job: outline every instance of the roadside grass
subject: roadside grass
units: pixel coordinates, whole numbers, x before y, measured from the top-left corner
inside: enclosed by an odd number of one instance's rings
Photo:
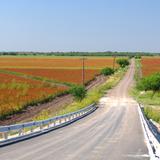
[[[135,62],[135,72],[134,77],[136,81],[136,82],[139,81],[140,77],[141,79],[141,59],[136,59]]]
[[[143,104],[146,105],[151,105],[160,106],[160,93],[155,93],[154,97],[153,95],[153,92],[151,91],[146,91],[148,92],[142,91],[137,90],[139,89],[134,88],[132,91],[132,96],[135,97],[135,98],[138,102]]]
[[[81,101],[75,101],[71,104],[64,107],[64,109],[59,111],[60,112],[54,113],[50,113],[50,111],[43,111],[37,116],[32,119],[35,120],[43,120],[53,116],[56,116],[65,114],[79,110],[93,103],[98,103],[99,99],[106,93],[106,91],[114,87],[122,78],[126,72],[127,68],[123,68],[125,69],[120,69],[111,76],[110,75],[106,82],[99,86],[95,88],[94,88],[87,92],[87,96]]]
[[[151,91],[141,91],[137,89],[136,84],[135,85],[133,89],[132,87],[131,94],[136,100],[138,102],[142,104],[143,104],[144,108],[143,109],[144,113],[148,119],[152,119],[157,122],[160,123],[160,93],[158,93],[158,92],[154,94],[154,95],[153,97],[153,92]],[[136,83],[138,82],[140,78],[141,68],[141,61],[137,59],[136,61],[135,59],[136,64],[135,67],[136,65],[135,72],[135,79]]]
[[[160,124],[160,107],[157,107],[153,106],[155,107],[151,106],[153,107],[147,106],[149,107],[145,107],[144,110],[145,115],[149,118],[152,119]]]

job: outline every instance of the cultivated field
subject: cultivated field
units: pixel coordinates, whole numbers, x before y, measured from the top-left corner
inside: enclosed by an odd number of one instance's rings
[[[52,86],[47,83],[42,82],[34,80],[24,78],[6,74],[0,73],[0,118],[1,118],[6,115],[19,111],[28,105],[41,101],[52,95],[59,94],[57,93],[63,92],[68,88],[64,86]]]
[[[149,75],[153,73],[160,72],[160,58],[158,57],[143,57],[141,61],[142,65],[142,75],[145,76]]]
[[[82,70],[80,69],[8,69],[6,70],[11,71],[23,73],[29,75],[43,77],[49,79],[50,79],[64,83],[63,82],[78,84],[82,84]],[[100,70],[92,69],[86,69],[85,72],[85,81],[86,83],[91,80],[95,78],[94,77],[100,73]]]
[[[78,69],[82,67],[82,61],[80,57],[76,58],[68,58],[50,57],[52,58],[44,57],[25,57],[27,58],[19,57],[0,57],[0,68],[38,68],[57,69],[68,69],[66,68],[74,69]],[[106,57],[99,58],[101,57],[93,57],[95,58],[86,57],[85,64],[86,68],[95,69],[101,69],[107,66],[113,66],[113,59],[112,57],[104,58]]]
[[[1,59],[0,57],[0,68],[3,69],[7,69],[8,71],[12,71],[22,73],[29,75],[42,77],[44,78],[48,78],[56,81],[63,82],[79,84],[82,84],[82,61],[80,57],[76,58],[52,58],[54,57],[48,58],[41,58],[43,57],[37,58],[33,58],[35,57],[29,58],[23,58],[19,57],[19,58],[2,57]],[[86,83],[91,80],[98,74],[99,74],[101,69],[107,66],[112,68],[114,59],[110,57],[108,58],[97,58],[93,57],[95,58],[86,58],[85,63],[84,61],[85,67],[85,83]]]
[[[64,84],[66,83],[71,85],[74,84],[82,84],[82,61],[80,57],[76,58],[68,58],[38,57],[0,57],[0,119],[10,114],[21,111],[21,110],[30,105],[36,104],[40,102],[48,99],[57,95],[57,94],[61,94],[70,88]],[[85,61],[85,83],[91,81],[95,76],[99,74],[101,69],[107,66],[112,67],[113,65],[113,58],[99,58],[93,57],[95,58],[87,58]],[[51,80],[50,83],[46,82],[46,79]],[[23,73],[22,75],[19,73]]]

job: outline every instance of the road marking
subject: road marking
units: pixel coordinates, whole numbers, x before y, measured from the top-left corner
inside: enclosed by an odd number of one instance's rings
[[[151,157],[147,154],[137,155],[128,154],[123,156],[127,157],[131,157],[136,158],[143,157],[147,158]]]

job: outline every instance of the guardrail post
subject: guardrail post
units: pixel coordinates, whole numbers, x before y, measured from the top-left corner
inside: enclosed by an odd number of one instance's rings
[[[59,120],[59,124],[61,124],[61,117]]]
[[[33,131],[33,125],[30,129],[31,134]]]
[[[52,125],[52,121],[49,122],[49,127],[53,126]]]
[[[6,141],[8,138],[8,132],[4,132],[3,135],[3,137]]]
[[[22,127],[19,131],[19,136],[23,135],[24,133],[24,131]]]
[[[53,126],[57,125],[56,124],[56,120],[53,121]]]
[[[39,126],[41,131],[43,128],[43,124],[39,124],[41,125]]]
[[[48,129],[50,127],[50,123],[48,123],[47,126]]]

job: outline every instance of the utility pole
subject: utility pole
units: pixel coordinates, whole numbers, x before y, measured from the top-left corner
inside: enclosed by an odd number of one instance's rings
[[[85,84],[85,62],[86,58],[83,57],[81,58],[82,62],[82,83],[84,87]]]
[[[115,69],[115,66],[116,56],[113,56],[114,60],[113,58],[113,69]]]

